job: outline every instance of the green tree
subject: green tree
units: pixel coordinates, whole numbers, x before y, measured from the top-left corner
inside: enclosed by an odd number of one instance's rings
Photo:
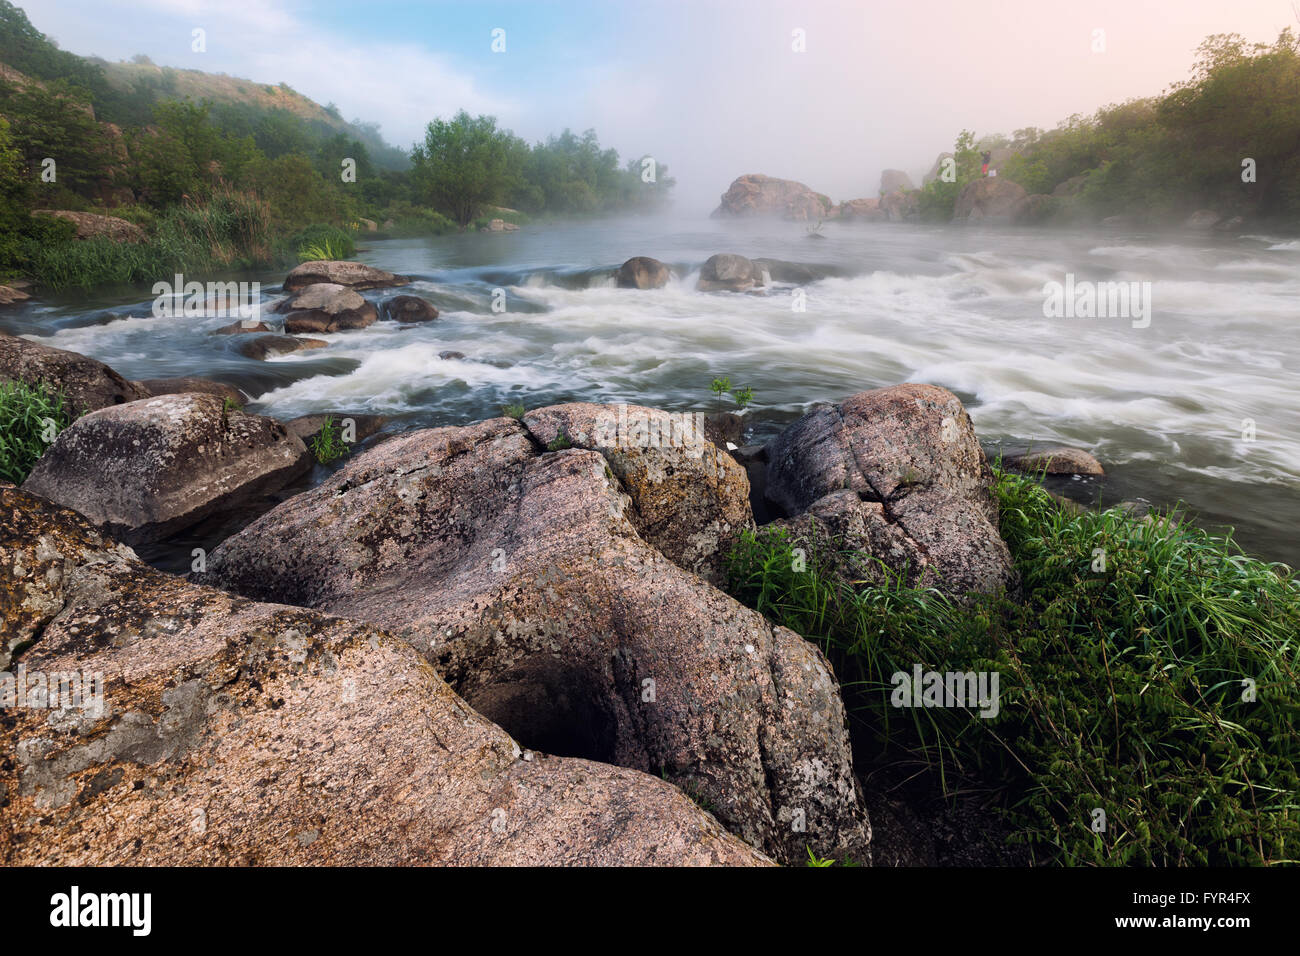
[[[465,226],[479,215],[484,206],[501,203],[520,177],[519,161],[523,155],[512,133],[497,128],[495,117],[486,116],[470,117],[463,109],[450,121],[436,120],[428,124],[424,141],[412,149],[412,182],[417,198],[449,216],[461,226]]]

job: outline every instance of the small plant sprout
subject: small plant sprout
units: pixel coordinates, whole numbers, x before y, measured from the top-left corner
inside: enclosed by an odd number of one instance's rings
[[[522,404],[514,403],[501,406],[501,410],[504,417],[509,417],[521,421],[527,410]]]
[[[323,466],[349,454],[350,450],[347,445],[342,439],[342,428],[335,423],[332,416],[327,416],[320,430],[312,440],[309,447],[317,461]]]
[[[737,405],[738,409],[743,410],[752,402],[754,394],[752,388],[746,386],[731,389],[730,392]]]
[[[721,412],[721,402],[722,396],[731,390],[732,386],[729,377],[715,378],[711,383],[710,390],[716,395],[717,401],[717,410]]]

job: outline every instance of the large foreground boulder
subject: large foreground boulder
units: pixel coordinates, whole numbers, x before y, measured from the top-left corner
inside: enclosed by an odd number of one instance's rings
[[[0,491],[0,571],[8,583],[0,600],[3,630],[39,637],[22,655],[25,706],[6,705],[0,731],[0,859],[4,866],[121,865],[746,865],[770,862],[731,835],[669,783],[631,769],[529,752],[465,704],[410,646],[374,627],[295,608],[259,604],[155,571],[103,538],[79,516],[9,487]],[[38,686],[80,694],[54,702]]]
[[[671,413],[641,406],[569,403],[528,412],[522,420],[530,432],[544,446],[560,441],[569,446],[599,451],[633,502],[629,517],[642,537],[678,565],[721,586],[725,556],[741,531],[754,525],[749,503],[749,483],[745,470],[710,438],[704,413]]]
[[[753,261],[743,256],[732,254],[717,254],[712,256],[702,264],[696,290],[709,292],[716,291],[743,292],[765,284],[762,268]]]
[[[907,384],[855,394],[840,405],[820,405],[787,428],[768,447],[767,497],[796,519],[791,526],[798,532],[820,531],[848,549],[871,554],[912,584],[935,586],[955,596],[997,590],[1015,584],[1010,554],[998,531],[998,510],[990,491],[992,474],[964,407],[952,393],[936,386]]]
[[[284,282],[283,287],[286,293],[296,292],[312,284],[323,283],[337,284],[357,290],[391,287],[409,284],[410,278],[390,273],[358,262],[325,260],[303,263],[291,270]]]
[[[302,291],[287,297],[276,307],[276,311],[288,313],[283,327],[288,334],[310,333],[324,334],[367,327],[377,321],[378,316],[376,307],[351,288],[335,283],[317,283],[308,286]]]
[[[21,381],[31,385],[41,382],[63,391],[74,415],[87,410],[94,410],[149,397],[150,393],[138,384],[128,381],[108,366],[78,353],[45,346],[0,332],[0,381]]]
[[[23,485],[24,489],[76,510],[114,536],[131,544],[159,540],[198,522],[216,511],[280,488],[311,466],[305,444],[277,421],[228,408],[220,397],[192,393],[165,395],[100,410],[79,419],[58,435]]]
[[[723,195],[719,206],[711,215],[716,218],[759,216],[775,216],[798,221],[819,220],[827,217],[833,205],[827,196],[815,192],[803,183],[756,174],[749,174],[737,178]]]
[[[870,831],[857,786],[837,681],[819,650],[672,563],[638,533],[632,501],[602,454],[574,447],[550,451],[517,420],[494,419],[466,427],[423,430],[399,435],[356,457],[317,488],[288,500],[224,542],[211,556],[201,580],[255,598],[315,608],[384,626],[416,647],[472,706],[531,747],[659,774],[698,797],[735,835],[788,862],[805,859],[808,846],[821,855],[868,859]]]
[[[643,256],[636,256],[625,261],[618,269],[616,275],[616,283],[619,288],[648,289],[657,289],[666,285],[670,277],[670,272],[667,266],[658,260]]]
[[[953,221],[1009,223],[1017,207],[1028,194],[1023,187],[1005,178],[987,177],[973,180],[961,188],[954,206]]]

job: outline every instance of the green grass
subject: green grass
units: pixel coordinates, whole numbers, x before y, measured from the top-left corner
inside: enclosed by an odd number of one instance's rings
[[[248,268],[272,263],[276,258],[267,206],[253,197],[233,191],[218,192],[206,204],[188,203],[172,207],[157,217],[148,243],[120,243],[104,238],[54,241],[26,240],[21,247],[24,271],[44,289],[90,289],[100,285],[145,284],[171,279],[175,273],[205,274],[220,269]]]
[[[776,531],[746,535],[730,555],[729,576],[733,593],[771,618],[820,643],[834,663],[863,743],[879,763],[926,770],[946,793],[976,788],[990,793],[1039,862],[1097,865],[1272,865],[1300,860],[1300,737],[1294,727],[1300,712],[1300,585],[1291,569],[1245,556],[1229,537],[1212,536],[1177,515],[1142,518],[1117,510],[1068,515],[1031,478],[998,473],[995,487],[1004,534],[1024,586],[1019,600],[988,596],[966,607],[887,575],[884,584],[848,586],[830,574],[824,541],[799,572],[790,541]],[[1001,713],[989,720],[955,708],[892,708],[890,676],[920,663],[925,670],[999,673]],[[1094,809],[1106,812],[1105,832],[1093,832]]]
[[[20,381],[0,382],[0,479],[18,485],[24,482],[55,436],[72,422],[74,416],[67,400],[61,391],[52,389],[42,383],[32,386]]]
[[[310,226],[296,234],[290,241],[295,251],[297,262],[347,260],[355,256],[356,250],[353,237],[343,230],[329,225],[320,224]]]
[[[317,461],[321,464],[328,464],[349,454],[350,450],[348,446],[342,439],[342,428],[334,422],[332,416],[327,416],[321,428],[311,441],[309,447]]]
[[[527,412],[523,404],[515,403],[501,406],[503,416],[521,420]]]

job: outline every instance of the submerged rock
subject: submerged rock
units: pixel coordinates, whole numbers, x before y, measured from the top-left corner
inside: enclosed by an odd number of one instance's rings
[[[264,360],[274,355],[289,354],[301,350],[327,347],[328,343],[318,339],[296,337],[288,335],[262,335],[256,338],[239,342],[235,349],[241,354],[251,359]]]
[[[1014,586],[1014,574],[1009,552],[998,531],[998,509],[990,490],[992,474],[964,407],[954,394],[936,386],[908,384],[859,393],[839,405],[820,405],[790,426],[768,446],[767,496],[796,520],[790,526],[798,532],[811,532],[813,523],[842,537],[844,546],[873,555],[912,583],[936,586],[956,596]]]
[[[621,265],[616,274],[616,283],[619,288],[648,289],[661,288],[667,284],[670,278],[670,271],[666,265],[658,260],[648,257],[638,256],[629,259]]]
[[[74,415],[86,410],[94,410],[149,397],[149,393],[136,383],[129,382],[108,366],[78,353],[49,347],[0,332],[0,381],[18,380],[33,386],[41,381],[53,388],[62,390]]]
[[[1088,452],[1078,449],[1066,447],[1050,447],[1050,448],[1004,457],[1003,464],[1018,471],[1031,473],[1042,472],[1049,475],[1088,475],[1099,476],[1104,475],[1104,469],[1098,460]]]
[[[404,433],[356,457],[317,488],[290,499],[223,543],[210,557],[203,580],[254,598],[297,604],[370,622],[405,638],[477,709],[531,746],[659,774],[697,795],[734,834],[790,863],[806,859],[806,852],[867,860],[870,832],[853,771],[843,707],[832,670],[815,646],[755,613],[667,559],[637,528],[636,506],[615,474],[613,461],[580,447],[543,450],[546,422],[575,446],[595,437],[582,426],[578,409],[534,412],[534,435],[513,418]],[[631,487],[652,513],[675,513],[653,478],[656,457],[632,455],[627,473],[646,478]]]
[[[40,636],[21,658],[28,675],[67,675],[91,686],[68,706],[14,708],[0,726],[0,864],[35,865],[762,865],[771,861],[729,834],[671,784],[633,769],[525,752],[505,732],[468,707],[409,645],[375,627],[295,608],[253,602],[158,572],[102,537],[80,517],[13,488],[0,489],[0,571],[10,583],[0,597],[3,632]]]
[[[226,335],[260,333],[258,332],[266,333],[273,332],[271,328],[265,324],[259,321],[251,324],[246,324],[242,321],[223,326],[215,330],[212,334]]]
[[[103,530],[129,543],[156,541],[196,523],[214,512],[279,488],[308,469],[311,459],[302,441],[275,420],[225,408],[222,399],[209,395],[175,393],[91,412],[60,433],[35,467],[22,488],[78,511]]]

